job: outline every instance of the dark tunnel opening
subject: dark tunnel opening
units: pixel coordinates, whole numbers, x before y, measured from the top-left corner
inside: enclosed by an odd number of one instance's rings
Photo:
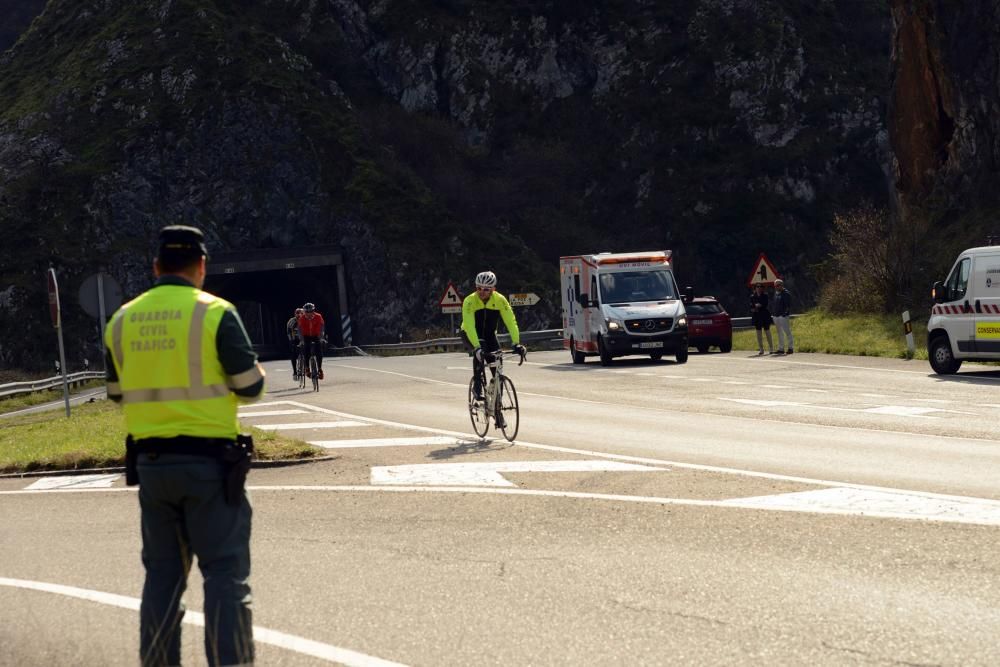
[[[264,253],[258,250],[245,253],[228,253],[212,260],[204,289],[231,302],[236,306],[256,351],[262,360],[286,358],[289,354],[285,325],[296,308],[312,301],[325,320],[327,337],[332,345],[343,346],[344,342],[341,330],[342,302],[347,290],[339,283],[343,275],[339,255],[320,255],[317,250],[299,252],[298,256],[289,258],[290,251]]]

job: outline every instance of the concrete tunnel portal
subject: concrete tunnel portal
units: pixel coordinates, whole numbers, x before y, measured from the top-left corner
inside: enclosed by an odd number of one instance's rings
[[[350,339],[349,316],[344,266],[339,246],[313,246],[300,248],[263,249],[212,254],[209,261],[205,285],[206,290],[231,302],[237,307],[255,349],[262,359],[286,358],[289,354],[285,330],[286,324],[296,308],[312,301],[325,320],[327,335],[331,345],[342,346]],[[346,327],[341,318],[346,318]]]

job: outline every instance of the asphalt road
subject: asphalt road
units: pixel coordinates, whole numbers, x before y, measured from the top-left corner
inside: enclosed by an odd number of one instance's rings
[[[744,353],[693,355],[687,365],[626,358],[605,369],[595,361],[575,367],[565,352],[538,352],[522,367],[507,364],[521,399],[521,428],[516,443],[472,437],[465,400],[470,364],[464,354],[326,360],[322,392],[300,392],[282,362],[269,363],[269,394],[262,403],[242,409],[243,421],[329,446],[329,461],[252,471],[255,624],[260,665],[376,664],[691,665],[1000,665],[1000,580],[995,562],[1000,539],[999,371],[967,364],[955,377],[939,378],[923,362],[816,355],[752,358]],[[0,665],[134,665],[137,648],[137,601],[142,585],[136,498],[115,475],[91,478],[0,479]],[[186,626],[185,665],[203,664],[200,627]],[[189,610],[201,610],[200,576],[194,571],[186,598]]]

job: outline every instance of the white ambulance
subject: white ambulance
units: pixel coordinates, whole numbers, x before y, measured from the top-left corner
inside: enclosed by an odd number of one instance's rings
[[[560,265],[563,319],[563,346],[570,351],[574,363],[582,364],[588,355],[598,355],[602,365],[608,365],[614,357],[629,355],[647,355],[656,361],[664,355],[675,355],[678,363],[686,363],[688,356],[688,332],[685,308],[672,271],[670,250],[623,253],[606,253],[560,257]]]
[[[1000,360],[1000,246],[985,246],[966,250],[959,255],[945,282],[935,282],[932,293],[934,303],[928,323],[928,357],[933,370],[940,375],[956,373],[964,360]]]

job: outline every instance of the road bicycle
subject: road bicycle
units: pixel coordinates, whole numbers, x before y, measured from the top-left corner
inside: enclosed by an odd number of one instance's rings
[[[502,432],[505,439],[512,442],[516,437],[519,427],[519,405],[516,391],[513,381],[503,373],[503,357],[508,354],[517,354],[510,350],[499,350],[491,354],[493,360],[487,364],[483,364],[483,368],[480,372],[480,385],[483,389],[483,399],[477,399],[475,393],[475,378],[470,380],[468,391],[468,407],[474,431],[479,437],[484,437],[489,429],[491,421]],[[487,383],[485,376],[485,366],[491,368],[492,376]],[[524,364],[524,355],[520,355],[519,365]]]
[[[298,380],[300,389],[304,389],[306,385],[306,375],[304,371],[306,363],[304,352],[304,345],[300,342],[297,347],[298,353],[296,360],[295,373]]]
[[[310,347],[310,353],[307,361],[306,361],[304,349],[304,343],[300,343],[298,349],[299,351],[296,363],[296,373],[298,374],[300,390],[306,388],[306,380],[307,376],[312,379],[313,392],[319,392],[319,366],[317,357],[314,348]],[[304,367],[309,370],[303,372]]]

